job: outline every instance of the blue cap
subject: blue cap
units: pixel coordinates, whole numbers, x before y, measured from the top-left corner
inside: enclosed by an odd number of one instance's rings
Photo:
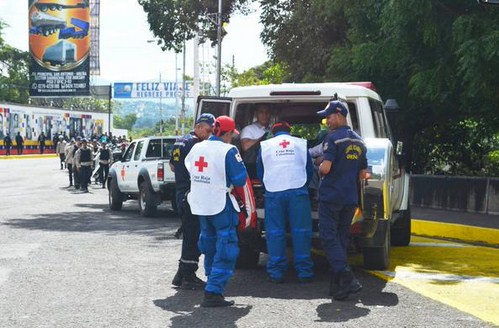
[[[334,113],[339,113],[345,117],[348,115],[348,109],[340,101],[334,100],[336,101],[330,101],[326,107],[322,110],[316,113],[322,117],[326,117]]]
[[[81,142],[82,140],[82,142],[87,143],[88,141],[88,139],[86,138],[82,138]]]
[[[205,123],[212,127],[214,127],[213,126],[215,122],[215,118],[213,114],[209,113],[204,113],[199,116],[200,117],[196,120],[196,124],[203,123]]]

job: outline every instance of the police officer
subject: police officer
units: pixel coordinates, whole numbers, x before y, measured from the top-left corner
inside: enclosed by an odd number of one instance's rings
[[[170,168],[175,173],[177,211],[182,220],[182,229],[183,235],[181,259],[180,257],[178,270],[172,282],[173,285],[186,289],[203,289],[207,284],[196,276],[200,253],[197,243],[199,238],[200,228],[199,220],[197,216],[192,214],[185,197],[190,188],[190,177],[185,165],[184,161],[187,155],[195,144],[208,138],[212,133],[215,117],[211,114],[205,113],[198,118],[193,132],[177,140],[172,150],[170,162]]]
[[[12,144],[12,140],[9,133],[8,132],[4,138],[4,144],[6,151],[6,156],[9,156]]]
[[[80,176],[81,190],[83,193],[88,193],[88,186],[92,169],[93,157],[93,153],[92,149],[88,147],[88,141],[85,137],[82,140],[82,146],[77,152],[75,156],[77,164],[79,163]]]
[[[106,183],[109,172],[109,168],[112,163],[112,154],[109,148],[107,148],[107,142],[101,142],[101,146],[99,158],[99,175],[98,173],[99,178],[102,183],[102,188],[105,188]]]
[[[230,144],[234,133],[238,133],[233,119],[227,116],[219,116],[215,122],[214,133],[208,140],[195,144],[185,159],[185,164],[191,178],[191,189],[188,195],[188,200],[192,213],[199,216],[201,227],[201,232],[199,240],[199,247],[205,258],[204,262],[205,272],[208,278],[202,307],[221,307],[234,305],[234,301],[225,300],[223,293],[228,280],[232,276],[239,251],[236,229],[239,221],[238,215],[239,207],[235,198],[230,193],[232,186],[242,186],[246,183],[247,172],[241,157],[236,147]]]
[[[261,142],[261,148],[258,156],[257,167],[258,176],[265,186],[265,222],[267,246],[269,257],[267,268],[268,280],[275,283],[281,283],[287,269],[286,222],[289,221],[293,246],[294,267],[297,272],[299,281],[304,282],[312,281],[314,275],[311,254],[312,225],[310,200],[307,185],[313,174],[313,165],[312,160],[307,150],[307,141],[290,135],[291,126],[285,120],[272,125],[273,138]]]
[[[367,166],[366,148],[362,138],[347,125],[348,109],[339,101],[330,101],[324,110],[317,113],[327,119],[327,124],[331,131],[324,141],[323,146],[324,158],[318,169],[322,178],[319,188],[319,229],[321,241],[332,272],[330,284],[330,294],[336,300],[343,300],[351,293],[357,293],[362,287],[347,264],[347,248],[349,228],[356,208],[359,203],[359,180],[365,178]]]

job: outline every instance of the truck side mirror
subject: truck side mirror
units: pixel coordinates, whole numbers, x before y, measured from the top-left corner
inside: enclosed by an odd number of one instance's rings
[[[401,141],[397,141],[396,148],[396,152],[395,150],[396,155],[401,156],[403,153],[403,142]]]
[[[395,99],[388,99],[384,105],[386,113],[387,112],[398,112],[400,111],[400,107]]]

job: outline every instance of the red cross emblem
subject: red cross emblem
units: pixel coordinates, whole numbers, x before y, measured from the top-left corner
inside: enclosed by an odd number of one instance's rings
[[[121,170],[120,175],[123,181],[125,180],[126,170],[125,171],[125,166],[123,165]]]
[[[208,163],[203,160],[205,160],[204,156],[200,156],[199,160],[194,162],[196,167],[197,165],[199,173],[200,172],[203,172],[204,168],[208,167]]]
[[[283,149],[284,147],[284,149],[288,147],[287,146],[291,143],[289,141],[283,140],[280,144],[279,142],[280,147],[281,145]]]

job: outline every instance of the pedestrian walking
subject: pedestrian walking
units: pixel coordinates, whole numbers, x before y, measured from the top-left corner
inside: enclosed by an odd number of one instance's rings
[[[88,147],[88,141],[85,137],[82,140],[82,147],[77,151],[75,159],[79,165],[80,175],[81,191],[84,193],[88,193],[88,187],[90,176],[92,171],[93,157],[93,153],[92,149]]]
[[[65,158],[66,166],[68,170],[69,182],[69,187],[73,186],[73,174],[74,158],[75,148],[77,148],[75,144],[75,140],[73,137],[67,145],[66,144],[65,153]]]
[[[40,154],[43,154],[44,152],[46,140],[46,137],[43,131],[40,136],[38,138],[39,147],[40,151]]]
[[[62,135],[58,135],[58,140],[56,148],[56,152],[59,156],[60,160],[60,168],[62,171],[65,167],[66,166],[65,159],[66,141],[64,140]]]
[[[267,246],[269,257],[267,268],[268,280],[275,283],[281,283],[288,267],[287,256],[286,228],[289,223],[293,247],[294,266],[300,282],[309,282],[314,278],[313,263],[311,256],[312,228],[311,207],[307,184],[312,177],[314,170],[312,160],[307,150],[307,141],[290,135],[291,127],[287,122],[282,121],[272,125],[272,138],[261,142],[261,148],[258,155],[257,164],[257,176],[263,182],[265,189],[265,222]]]
[[[24,144],[24,140],[20,133],[21,132],[18,132],[15,138],[16,146],[18,155],[22,155],[23,154]]]
[[[189,191],[191,186],[190,176],[185,165],[184,160],[195,144],[207,139],[211,136],[215,119],[212,114],[206,113],[200,116],[197,120],[193,132],[177,140],[172,150],[170,160],[170,166],[175,175],[177,211],[182,220],[181,230],[183,234],[181,256],[179,262],[178,270],[172,282],[173,285],[186,289],[203,289],[206,283],[196,276],[200,254],[198,244],[200,229],[199,219],[197,215],[192,214],[190,207],[186,199],[186,195]]]
[[[239,250],[236,229],[239,222],[238,212],[240,211],[236,200],[230,192],[233,186],[244,186],[247,178],[247,172],[241,157],[236,147],[230,144],[234,133],[238,133],[233,119],[227,116],[220,116],[215,120],[214,134],[206,140],[194,145],[185,160],[185,165],[190,175],[191,181],[191,187],[188,196],[188,202],[194,215],[199,215],[201,230],[199,241],[199,249],[204,255],[204,262],[205,272],[208,279],[205,289],[205,295],[201,307],[222,307],[234,305],[234,301],[226,301],[223,295],[227,282],[233,274]]]
[[[107,179],[109,174],[109,169],[112,164],[112,154],[110,150],[107,146],[107,142],[101,142],[101,147],[99,157],[99,173],[98,175],[102,184],[102,188],[105,188]]]
[[[4,145],[6,152],[5,156],[10,156],[10,152],[12,145],[12,140],[10,136],[10,132],[9,134],[8,132],[4,138]]]
[[[359,203],[359,180],[365,178],[367,166],[366,148],[362,138],[347,125],[348,108],[339,101],[330,101],[324,110],[317,113],[326,118],[328,127],[331,131],[323,142],[323,160],[319,167],[321,178],[319,189],[319,228],[320,238],[331,270],[330,293],[335,300],[343,300],[351,293],[355,293],[361,290],[362,286],[356,278],[347,263],[347,249],[349,228],[356,208]]]

